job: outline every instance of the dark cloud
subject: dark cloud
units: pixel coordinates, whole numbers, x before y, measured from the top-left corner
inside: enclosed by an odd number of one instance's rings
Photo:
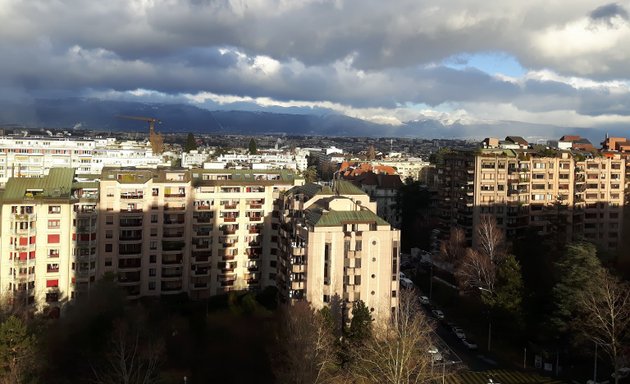
[[[589,15],[592,20],[600,22],[604,22],[609,25],[612,25],[612,19],[619,17],[625,20],[628,20],[628,13],[623,6],[617,3],[613,3],[601,6],[593,10]]]

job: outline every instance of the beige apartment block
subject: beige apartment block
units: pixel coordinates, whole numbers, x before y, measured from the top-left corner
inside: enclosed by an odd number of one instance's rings
[[[39,178],[10,178],[3,193],[1,211],[2,219],[1,235],[2,259],[0,263],[0,293],[19,305],[24,305],[35,311],[42,311],[54,317],[59,315],[61,304],[87,290],[96,277],[97,213],[98,190],[96,183],[73,183],[74,168],[52,168],[47,176]]]
[[[596,155],[558,151],[551,153],[540,153],[525,150],[483,149],[478,151],[461,151],[446,155],[442,164],[438,165],[440,208],[439,214],[442,221],[442,230],[446,233],[454,226],[463,228],[471,244],[476,244],[474,228],[479,224],[482,216],[491,215],[495,217],[499,226],[505,230],[509,239],[520,236],[532,228],[542,234],[555,233],[568,241],[584,239],[597,243],[608,250],[615,250],[619,245],[623,214],[625,175],[625,162],[618,154]]]
[[[280,255],[278,274],[278,286],[284,298],[290,301],[306,300],[316,308],[336,304],[340,305],[344,322],[349,320],[353,303],[359,300],[364,301],[376,321],[383,323],[389,321],[397,306],[399,287],[399,272],[400,232],[375,214],[376,206],[365,193],[348,182],[339,180],[335,182],[332,188],[309,184],[289,190],[285,195],[281,213],[281,225],[279,237]]]
[[[99,275],[113,273],[130,298],[157,295],[188,294],[192,299],[203,298],[233,290],[256,290],[276,282],[276,249],[272,214],[275,199],[279,198],[281,192],[304,182],[292,173],[281,171],[206,170],[201,169],[185,170],[162,169],[154,170],[108,168],[103,171],[101,180],[100,221],[101,226]]]

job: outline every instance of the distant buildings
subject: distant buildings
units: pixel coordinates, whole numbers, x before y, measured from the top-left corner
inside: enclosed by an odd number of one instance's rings
[[[615,250],[619,247],[623,219],[624,189],[626,182],[626,163],[619,154],[604,152],[587,157],[578,152],[546,150],[542,152],[529,149],[503,149],[499,143],[499,148],[448,152],[437,166],[438,216],[441,220],[443,235],[448,234],[450,228],[457,227],[463,228],[470,243],[476,244],[474,228],[479,224],[482,215],[491,215],[495,217],[500,228],[504,229],[510,239],[523,235],[530,228],[542,234],[556,233],[566,240],[583,239],[597,243],[608,250]]]

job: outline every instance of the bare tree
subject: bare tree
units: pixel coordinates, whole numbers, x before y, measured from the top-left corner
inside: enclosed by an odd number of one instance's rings
[[[577,328],[584,332],[587,336],[604,349],[610,357],[616,373],[619,368],[619,359],[624,343],[630,335],[630,284],[621,281],[604,269],[599,273],[595,273],[594,284],[590,284],[588,288],[580,292],[578,296],[578,306],[583,315],[576,323]],[[619,375],[615,375],[615,383],[618,383]]]
[[[282,309],[277,336],[277,351],[273,351],[274,360],[274,372],[278,382],[299,384],[314,383],[324,383],[332,380],[336,366],[336,353],[334,332],[331,325],[319,311],[314,311],[307,302],[301,301]]]
[[[121,319],[115,323],[111,341],[111,348],[107,356],[106,361],[102,369],[93,369],[96,384],[150,384],[158,382],[158,377],[160,361],[164,348],[162,340],[154,340],[142,334],[138,328],[129,325]]]
[[[465,254],[466,250],[466,242],[465,233],[463,229],[458,227],[451,228],[449,239],[440,243],[440,258],[444,261],[450,263],[454,265],[460,262],[463,258]]]
[[[505,255],[505,238],[502,230],[498,227],[495,216],[490,215],[481,215],[480,222],[477,228],[477,250],[482,254],[488,257],[492,263],[498,264]]]
[[[484,254],[470,248],[466,250],[465,255],[458,265],[455,274],[461,288],[466,291],[481,289],[490,292],[495,292],[495,287],[497,275],[497,266],[493,263],[489,257]]]
[[[427,382],[436,377],[432,370],[433,356],[428,352],[432,344],[432,331],[434,327],[426,317],[419,307],[416,293],[411,290],[401,290],[399,304],[395,317],[389,325],[380,324],[375,328],[372,338],[366,341],[354,351],[354,365],[351,370],[354,377],[373,383],[386,383],[395,384],[420,383]]]

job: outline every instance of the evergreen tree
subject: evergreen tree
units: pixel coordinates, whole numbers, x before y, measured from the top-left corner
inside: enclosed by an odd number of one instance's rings
[[[353,341],[358,342],[363,342],[372,336],[372,322],[373,320],[369,309],[362,300],[353,303],[352,313],[352,317],[348,333],[349,338]]]
[[[596,247],[590,243],[583,242],[570,244],[566,247],[566,253],[555,265],[557,280],[552,292],[555,309],[550,322],[561,332],[567,332],[578,307],[578,296],[581,291],[585,290],[589,290],[594,281],[593,276],[600,272],[602,268],[597,255]]]
[[[249,152],[252,156],[253,155],[257,154],[257,146],[256,142],[254,138],[251,138],[249,144]]]
[[[194,133],[189,133],[187,137],[186,144],[185,142],[184,152],[190,152],[191,150],[195,150],[197,149],[197,145],[196,140],[193,134]]]
[[[35,337],[29,334],[27,327],[17,316],[11,316],[0,324],[0,381],[8,383],[20,383],[28,376],[33,374],[35,360],[36,341]]]

